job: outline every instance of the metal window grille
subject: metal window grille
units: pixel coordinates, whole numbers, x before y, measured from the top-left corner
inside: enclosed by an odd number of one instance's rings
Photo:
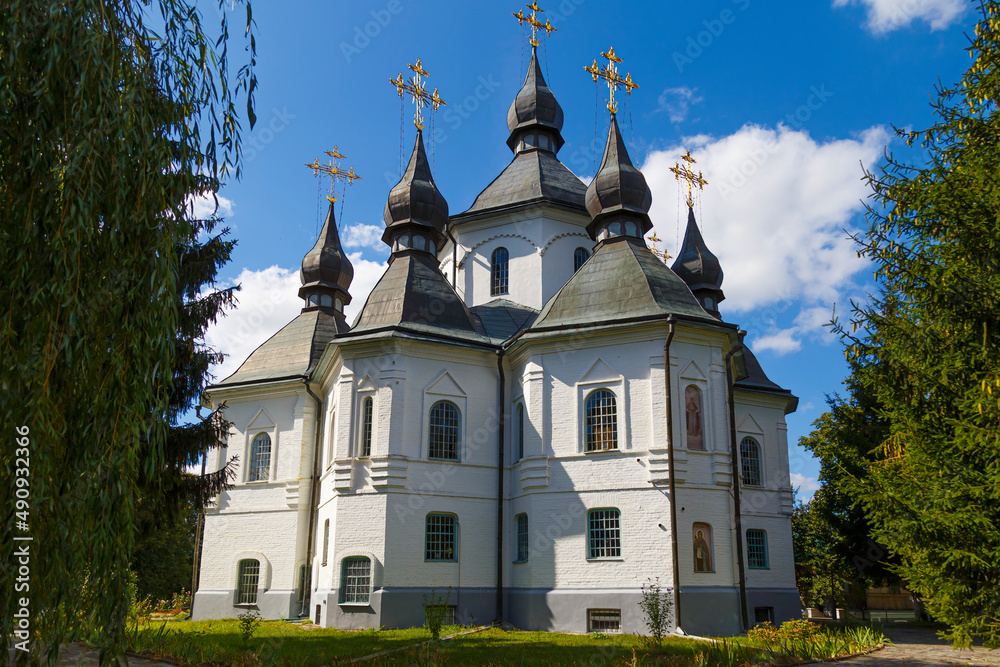
[[[366,557],[354,557],[344,559],[342,570],[340,603],[368,603],[370,598],[371,580],[371,560]]]
[[[430,414],[429,439],[429,458],[458,460],[459,425],[459,411],[454,404],[444,401],[439,401],[432,406]]]
[[[303,564],[299,570],[299,580],[297,594],[297,603],[305,609],[308,605],[308,601],[311,589],[311,569]]]
[[[740,448],[741,458],[741,473],[742,483],[747,486],[761,486],[762,482],[760,446],[753,438],[745,437],[741,442]]]
[[[768,560],[766,534],[765,530],[755,529],[748,529],[746,534],[747,554],[747,562],[749,568],[764,569],[768,569]]]
[[[252,559],[239,561],[238,571],[237,594],[237,604],[246,604],[251,605],[257,603],[257,591],[258,587],[260,566],[259,561]]]
[[[455,561],[455,517],[450,515],[428,514],[426,522],[425,559],[431,561]]]
[[[506,248],[501,247],[496,249],[492,254],[491,261],[491,296],[507,294],[509,290],[509,254]]]
[[[590,256],[590,252],[584,248],[577,248],[574,253],[574,272],[578,271],[587,260]]]
[[[528,560],[528,518],[526,514],[521,514],[516,517],[516,541],[517,549],[516,562],[523,562]]]
[[[600,558],[616,558],[621,557],[621,541],[620,512],[616,509],[603,509],[599,510],[591,510],[588,515],[589,541],[589,558],[595,559]]]
[[[249,470],[248,481],[254,481],[267,480],[269,477],[270,457],[271,451],[271,439],[267,433],[260,433],[252,440]]]
[[[621,611],[617,609],[590,609],[588,612],[588,632],[621,633]]]
[[[517,409],[518,421],[518,461],[524,457],[524,428],[525,424],[524,407],[523,403],[518,405]]]
[[[372,397],[364,397],[362,405],[362,431],[361,456],[367,457],[371,455],[372,438],[373,430],[373,401]]]
[[[328,560],[330,529],[330,522],[328,518],[324,524],[324,529],[323,548],[321,565],[326,567]]]
[[[586,451],[596,451],[617,449],[617,420],[615,395],[607,389],[599,389],[588,395],[585,404]]]

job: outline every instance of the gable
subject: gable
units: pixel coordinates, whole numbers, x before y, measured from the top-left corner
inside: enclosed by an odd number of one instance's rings
[[[740,422],[737,431],[745,433],[750,433],[760,435],[764,435],[764,431],[752,415],[748,413]]]
[[[621,379],[621,375],[613,370],[606,362],[599,358],[596,361],[578,382],[578,384],[601,383],[613,382]]]
[[[680,377],[687,379],[704,380],[708,378],[693,359],[680,373]]]
[[[262,407],[250,421],[244,430],[261,430],[272,429],[276,426],[276,422],[270,415],[265,408]]]
[[[435,380],[429,385],[425,391],[426,393],[450,396],[460,396],[465,397],[466,393],[446,370]]]

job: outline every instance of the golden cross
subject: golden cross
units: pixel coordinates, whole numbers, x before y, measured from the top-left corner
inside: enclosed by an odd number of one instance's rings
[[[657,243],[661,241],[654,230],[654,232],[649,238],[650,243],[651,241],[652,246],[650,249],[653,255],[659,258],[661,254],[657,249]],[[670,257],[671,257],[665,248],[662,252],[662,260],[665,264]]]
[[[401,72],[396,79],[389,79],[390,83],[396,87],[400,98],[402,99],[404,92],[410,92],[415,106],[414,123],[419,130],[424,127],[422,108],[427,105],[431,105],[435,111],[441,105],[446,105],[445,101],[439,97],[437,87],[432,94],[428,93],[420,76],[428,76],[428,72],[422,68],[421,60],[417,58],[416,65],[408,64],[408,67],[415,73],[410,81],[405,81]]]
[[[537,36],[537,31],[541,29],[546,31],[546,36],[556,31],[547,18],[544,24],[537,19],[537,12],[545,12],[537,4],[537,0],[533,0],[531,4],[525,6],[531,10],[531,16],[526,16],[522,10],[512,14],[518,21],[521,26],[523,22],[527,22],[531,27],[531,35],[530,42],[532,46],[537,47],[540,42]]]
[[[696,175],[691,167],[696,161],[691,155],[688,149],[686,153],[681,159],[685,161],[683,168],[678,161],[674,167],[670,168],[670,171],[675,174],[675,179],[679,181],[684,179],[687,183],[687,188],[688,192],[686,202],[689,207],[693,209],[693,186],[697,185],[699,190],[709,183],[703,177],[700,171]]]
[[[318,157],[311,163],[307,163],[306,166],[312,169],[315,176],[322,174],[331,178],[330,195],[334,194],[335,185],[338,180],[346,180],[350,186],[356,180],[362,178],[354,172],[353,166],[347,171],[342,170],[339,165],[339,160],[346,157],[339,153],[337,145],[333,151],[325,151],[325,154],[332,159],[325,164],[321,164]],[[330,202],[335,202],[338,198],[334,196],[326,195]]]
[[[632,80],[629,72],[624,79],[619,76],[616,64],[622,62],[621,58],[615,55],[613,46],[608,52],[602,52],[601,56],[609,60],[608,64],[600,69],[595,58],[592,66],[585,66],[584,69],[592,74],[595,83],[600,77],[608,81],[609,91],[609,101],[607,105],[608,110],[613,114],[617,112],[617,106],[615,100],[615,91],[624,86],[627,95],[634,88],[639,88]]]

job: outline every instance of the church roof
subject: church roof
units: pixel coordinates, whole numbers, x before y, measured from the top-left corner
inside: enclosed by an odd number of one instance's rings
[[[383,240],[389,244],[396,228],[413,225],[432,229],[439,233],[443,232],[448,222],[448,204],[436,186],[426,154],[422,137],[422,131],[418,130],[410,160],[401,179],[391,190],[384,208],[383,216],[387,228],[383,235]]]
[[[671,269],[693,289],[720,289],[723,279],[723,273],[719,260],[707,246],[701,234],[696,221],[693,209],[689,208],[688,222],[682,246]]]
[[[462,216],[492,209],[498,209],[529,202],[553,202],[579,209],[583,212],[586,187],[581,180],[562,164],[552,152],[541,149],[530,149],[518,152],[506,169],[480,193],[472,205]]]
[[[748,347],[744,346],[743,350],[745,357],[746,367],[748,375],[746,378],[736,381],[735,385],[741,388],[771,391],[786,393],[791,393],[769,379],[765,373],[756,357]]]
[[[345,332],[350,328],[341,314],[319,309],[304,311],[255,350],[239,368],[236,372],[214,386],[223,387],[308,376],[316,366],[328,342],[340,333]]]
[[[585,205],[593,220],[587,229],[595,240],[606,219],[633,218],[641,228],[641,236],[653,227],[648,215],[651,204],[651,192],[641,171],[632,163],[618,126],[616,115],[612,113],[605,150],[600,168],[586,190]]]
[[[537,59],[537,48],[532,45],[532,53],[523,85],[508,110],[507,123],[510,134],[507,144],[514,151],[522,131],[534,129],[544,129],[550,131],[557,150],[562,147],[564,141],[560,133],[564,120],[563,110],[545,81]]]
[[[472,307],[471,311],[480,321],[487,335],[496,343],[505,341],[532,324],[538,315],[538,311],[527,306],[505,299],[496,299],[486,303]]]
[[[299,296],[304,299],[310,292],[327,290],[339,293],[345,304],[351,301],[349,290],[354,274],[353,266],[343,249],[339,237],[334,212],[334,204],[331,200],[323,227],[314,246],[304,257],[301,265],[300,276],[302,286],[299,291]]]
[[[481,326],[441,272],[434,256],[425,252],[411,250],[394,253],[388,268],[372,291],[355,325],[345,336],[350,336],[387,330],[398,330],[447,339],[461,339],[472,343],[491,344]]]
[[[533,330],[649,318],[664,317],[671,315],[714,323],[720,323],[702,308],[685,283],[645,247],[641,240],[623,238],[614,242],[602,244],[589,259],[545,306],[532,326]]]

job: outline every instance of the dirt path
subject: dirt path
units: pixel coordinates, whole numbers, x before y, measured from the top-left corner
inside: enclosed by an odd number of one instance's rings
[[[937,637],[935,628],[906,628],[887,625],[884,632],[896,644],[877,652],[838,663],[844,665],[870,667],[931,667],[961,665],[989,665],[1000,666],[1000,650],[989,650],[978,646],[971,650],[959,651]]]

